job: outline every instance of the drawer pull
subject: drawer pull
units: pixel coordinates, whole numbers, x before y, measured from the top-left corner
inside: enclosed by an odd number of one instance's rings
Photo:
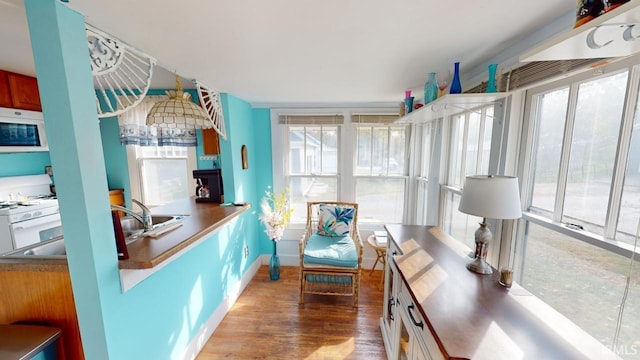
[[[415,319],[412,310],[416,307],[412,304],[408,306],[408,313],[414,325],[420,327],[423,331],[424,329],[424,324],[422,321],[418,322]]]
[[[394,319],[393,310],[393,305],[395,305],[395,302],[393,298],[391,296],[388,301],[388,312],[390,320],[392,321],[396,320]]]

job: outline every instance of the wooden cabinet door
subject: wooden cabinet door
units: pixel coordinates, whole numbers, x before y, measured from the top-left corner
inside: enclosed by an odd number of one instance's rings
[[[8,73],[8,79],[12,102],[14,108],[37,111],[42,111],[41,103],[39,93],[38,86],[36,78],[14,73]]]
[[[206,155],[220,155],[220,148],[218,134],[214,129],[202,129],[203,147],[203,153]]]
[[[8,72],[0,70],[0,107],[12,108],[12,103],[8,79]]]

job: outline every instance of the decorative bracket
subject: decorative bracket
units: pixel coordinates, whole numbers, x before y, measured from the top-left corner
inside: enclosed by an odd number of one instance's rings
[[[219,93],[208,86],[199,81],[194,79],[200,101],[202,106],[205,110],[213,124],[213,127],[220,136],[226,141],[226,133],[221,102]]]
[[[150,87],[153,70],[156,60],[150,56],[91,26],[86,23],[89,53],[95,89],[96,103],[99,118],[116,116],[134,107],[142,101]]]

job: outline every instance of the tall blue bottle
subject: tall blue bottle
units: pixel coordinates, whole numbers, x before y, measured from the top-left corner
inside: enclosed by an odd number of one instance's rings
[[[437,99],[438,93],[438,87],[436,77],[436,73],[434,72],[429,73],[429,74],[427,82],[425,83],[424,94],[424,103],[425,105]]]
[[[452,94],[460,94],[462,91],[462,89],[459,76],[459,62],[455,62],[454,65],[454,72],[453,79],[451,84],[449,93]]]

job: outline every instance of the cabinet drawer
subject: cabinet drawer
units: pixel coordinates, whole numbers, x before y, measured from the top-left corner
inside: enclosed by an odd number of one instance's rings
[[[415,331],[419,334],[420,340],[426,348],[432,360],[444,360],[445,358],[441,352],[439,347],[419,309],[419,305],[414,300],[407,288],[406,284],[402,280],[399,294],[401,310],[407,313],[409,318],[411,321]]]

